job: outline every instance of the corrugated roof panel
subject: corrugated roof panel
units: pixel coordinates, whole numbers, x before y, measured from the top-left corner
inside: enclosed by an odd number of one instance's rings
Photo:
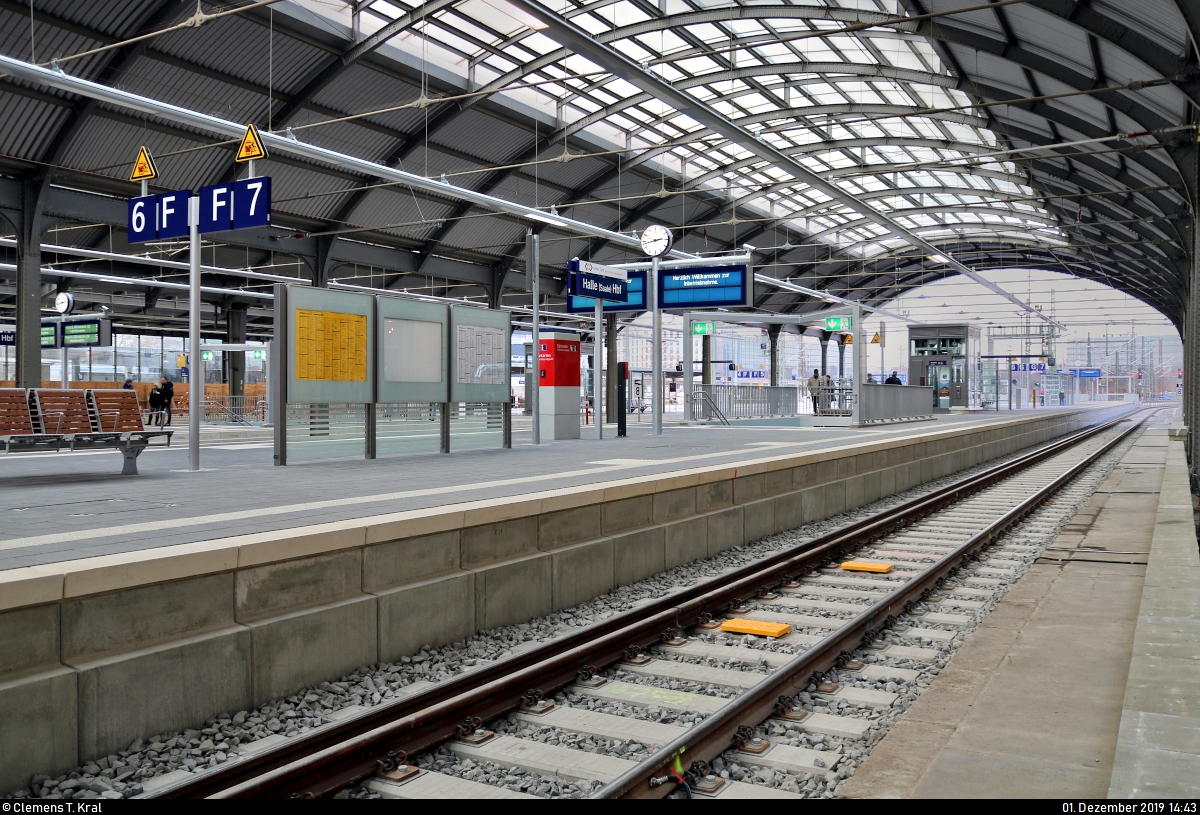
[[[410,152],[403,162],[403,169],[409,172],[431,178],[437,178],[444,173],[451,184],[469,189],[476,189],[490,176],[490,172],[470,172],[475,170],[486,169],[486,165],[480,162],[472,162],[443,152],[435,148],[426,151],[423,144]],[[457,173],[468,173],[461,176]]]
[[[1133,30],[1140,33],[1179,58],[1187,54],[1187,25],[1176,4],[1168,0],[1139,0],[1135,3],[1128,0],[1092,0],[1090,6],[1093,10],[1101,12]]]
[[[579,158],[563,163],[545,163],[538,165],[537,170],[540,176],[549,182],[573,189],[577,189],[592,178],[609,169],[609,165],[598,159]],[[554,149],[543,153],[538,160],[556,159],[563,154],[561,145],[557,145]],[[534,172],[534,168],[528,167],[523,170],[528,176]]]
[[[39,0],[36,5],[36,12],[79,26],[96,30],[107,35],[125,38],[141,32],[135,29],[161,5],[151,0],[106,0],[102,2],[81,2],[77,0]],[[169,25],[193,13],[193,7],[181,3],[172,18],[162,25]]]
[[[408,104],[419,98],[419,89],[412,84],[397,79],[365,66],[353,65],[314,97],[314,102],[324,107],[348,114],[360,114]],[[369,116],[367,120],[403,133],[413,131],[438,109],[434,108],[411,108]]]
[[[450,215],[453,210],[451,205],[414,197],[410,192],[388,189],[373,190],[352,214],[352,226],[379,227],[393,233],[423,239],[433,232],[437,227],[432,221]]]
[[[1022,127],[1036,132],[1044,136],[1049,140],[1053,140],[1053,134],[1045,119],[1041,117],[1016,107],[1005,106],[992,108],[992,112],[1000,119],[1011,121]]]
[[[310,110],[301,110],[292,121],[294,134],[298,141],[374,161],[382,161],[396,145],[396,139],[388,134],[355,125],[351,122],[331,122],[330,118]],[[296,126],[311,124],[317,125],[300,128]]]
[[[1060,108],[1072,115],[1107,132],[1109,126],[1106,107],[1092,96],[1073,96],[1047,101],[1050,106]]]
[[[478,110],[472,109],[460,115],[448,126],[431,135],[431,141],[472,156],[495,163],[505,163],[513,157],[534,144],[534,133],[500,121]]]
[[[1160,75],[1145,64],[1125,51],[1102,41],[1100,45],[1100,51],[1106,77],[1112,84],[1124,84],[1132,81],[1159,78]],[[1171,124],[1182,123],[1187,102],[1186,96],[1171,84],[1137,91],[1122,92],[1164,119]],[[1143,126],[1152,126],[1156,123],[1144,122]]]
[[[458,222],[444,240],[442,244],[498,257],[512,245],[523,241],[527,226],[513,221],[491,217],[462,220]]]
[[[138,60],[131,70],[124,73],[116,84],[120,89],[233,121],[259,121],[266,118],[268,95],[207,76],[150,57]]]
[[[146,145],[154,156],[160,175],[152,184],[153,189],[163,190],[193,188],[214,182],[214,176],[232,161],[232,151],[219,148],[193,150],[202,143],[184,137],[164,133],[101,115],[94,115],[85,122],[62,160],[67,166],[116,178],[127,179],[139,145]],[[176,155],[168,155],[178,151],[189,151]]]
[[[996,12],[991,10],[983,10],[957,14],[942,20],[946,24],[989,35],[1003,38],[1004,32],[996,16]],[[928,0],[923,4],[927,13],[948,11],[968,6],[979,6],[979,2],[963,2],[963,0]]]
[[[11,93],[0,93],[0,110],[5,112],[0,118],[0,152],[8,157],[36,160],[46,158],[59,129],[65,122],[69,114],[68,108]]]
[[[52,58],[76,54],[104,45],[105,41],[76,31],[46,24],[42,22],[34,22],[32,43],[29,17],[4,10],[0,12],[0,52],[16,59],[27,61],[47,62]],[[107,57],[103,53],[67,63],[63,68],[73,75],[88,78],[94,77]]]
[[[1003,12],[1019,44],[1067,67],[1089,77],[1094,76],[1087,36],[1083,30],[1055,16],[1025,5],[1019,4],[1005,7]]]
[[[301,168],[289,163],[274,162],[269,159],[256,168],[260,174],[271,176],[273,209],[301,216],[323,219],[334,217],[342,205],[351,195],[349,191],[357,188],[358,184],[348,179]]]
[[[264,88],[271,86],[284,94],[291,94],[299,90],[308,79],[336,57],[327,51],[288,36],[278,28],[272,33],[268,27],[246,17],[237,15],[210,22],[199,28],[188,28],[154,39],[152,49]]]

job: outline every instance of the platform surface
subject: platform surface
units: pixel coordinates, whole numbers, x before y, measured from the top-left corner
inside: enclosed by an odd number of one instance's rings
[[[649,423],[630,422],[627,438],[615,438],[615,426],[606,426],[604,441],[584,439],[531,445],[529,427],[517,418],[511,451],[500,449],[498,432],[494,447],[458,450],[446,455],[426,453],[385,456],[372,461],[347,458],[272,466],[272,442],[261,438],[202,440],[201,471],[189,472],[185,423],[169,448],[154,447],[141,454],[138,477],[119,476],[119,454],[109,451],[0,456],[0,570],[344,520],[371,515],[498,498],[791,453],[806,453],[859,443],[925,435],[940,430],[1043,416],[1073,408],[1047,408],[1039,410],[940,416],[934,421],[857,429],[761,427],[665,426],[663,436],[652,436]]]
[[[1149,638],[1144,609],[1148,559],[1153,563],[1163,527],[1161,497],[1169,495],[1188,509],[1182,536],[1191,538],[1192,560],[1196,559],[1185,468],[1167,466],[1182,454],[1182,443],[1168,438],[1165,416],[1142,435],[1105,482],[1060,534],[1047,554],[1062,561],[1038,560],[985,619],[945,668],[839,792],[842,797],[985,798],[1037,797],[1090,799],[1136,795],[1196,795],[1200,747],[1194,710],[1179,710],[1192,704],[1196,678],[1178,670],[1173,686],[1136,644]],[[1173,723],[1132,709],[1128,684],[1137,676],[1149,677],[1156,706],[1178,716]],[[1176,784],[1148,793],[1145,778],[1190,775],[1191,792]],[[1174,740],[1192,751],[1163,758],[1164,726],[1176,734]],[[1200,658],[1200,637],[1188,640],[1193,667]],[[1194,592],[1185,611],[1199,607]]]

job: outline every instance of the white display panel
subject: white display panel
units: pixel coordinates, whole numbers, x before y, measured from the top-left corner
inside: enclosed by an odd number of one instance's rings
[[[384,382],[441,383],[444,377],[443,356],[444,323],[394,318],[384,318],[383,323],[383,342]]]

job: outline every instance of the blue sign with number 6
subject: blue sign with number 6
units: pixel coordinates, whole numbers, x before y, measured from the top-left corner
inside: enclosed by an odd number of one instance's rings
[[[128,200],[128,235],[127,242],[131,244],[155,240],[157,236],[157,196],[145,196]]]

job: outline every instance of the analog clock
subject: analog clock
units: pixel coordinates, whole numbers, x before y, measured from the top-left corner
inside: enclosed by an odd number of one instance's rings
[[[75,301],[73,294],[66,292],[60,292],[55,296],[54,306],[55,310],[64,315],[70,314],[74,307]]]
[[[642,250],[650,257],[661,257],[671,250],[673,243],[673,236],[670,230],[660,225],[651,225],[644,230],[640,238]]]

